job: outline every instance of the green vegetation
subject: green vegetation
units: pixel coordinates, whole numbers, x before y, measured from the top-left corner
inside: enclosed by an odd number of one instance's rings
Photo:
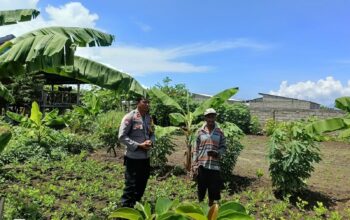
[[[305,180],[311,176],[311,172],[314,171],[314,167],[313,163],[318,162],[321,160],[320,150],[314,140],[314,137],[306,131],[305,124],[298,122],[287,122],[285,123],[281,123],[272,133],[269,145],[269,159],[270,167],[269,169],[273,186],[284,195],[292,193],[293,194],[300,191],[306,187]]]

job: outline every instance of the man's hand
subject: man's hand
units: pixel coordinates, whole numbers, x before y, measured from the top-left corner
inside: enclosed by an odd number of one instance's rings
[[[150,149],[152,145],[152,141],[151,140],[147,140],[145,141],[139,145],[140,148],[146,150]]]
[[[219,155],[217,151],[209,151],[208,150],[207,155],[212,157],[217,158]]]

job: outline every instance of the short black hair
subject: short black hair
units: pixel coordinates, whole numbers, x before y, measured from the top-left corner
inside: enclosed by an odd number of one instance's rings
[[[149,99],[147,97],[143,96],[138,96],[136,99],[137,104],[138,103],[143,100],[145,100],[149,101]]]

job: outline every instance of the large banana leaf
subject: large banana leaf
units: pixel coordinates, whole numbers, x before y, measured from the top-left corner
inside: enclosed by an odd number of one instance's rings
[[[105,88],[117,91],[119,93],[123,93],[125,94],[130,93],[138,95],[146,96],[147,92],[134,78],[127,74],[106,66],[100,63],[82,57],[74,56],[74,70],[70,70],[66,68],[57,68],[54,70],[45,70],[45,72],[59,75],[75,79],[92,84]]]
[[[16,43],[24,39],[31,37],[47,35],[65,36],[67,38],[71,39],[77,46],[82,47],[91,46],[89,47],[96,46],[110,46],[114,40],[114,36],[94,29],[89,28],[71,27],[50,27],[46,28],[43,28],[35,30],[20,36],[13,40]]]
[[[236,88],[230,88],[223,91],[215,95],[209,99],[203,102],[200,106],[196,108],[195,112],[193,114],[194,119],[200,115],[202,115],[207,108],[214,107],[218,106],[222,104],[231,97],[239,91],[238,87],[234,87]]]
[[[12,10],[4,11],[0,11],[0,26],[5,25],[14,24],[18,22],[29,21],[37,17],[40,13],[40,12],[34,9],[20,9],[18,10]]]
[[[53,69],[60,66],[73,65],[74,61],[75,45],[82,46],[107,46],[112,44],[114,38],[113,36],[90,28],[54,27],[49,28],[45,28],[30,32],[12,40],[13,44],[11,48],[6,51],[0,55],[0,77],[3,77],[10,72],[17,73],[18,66],[25,65],[28,72],[44,70],[49,70],[53,71]],[[9,66],[14,67],[12,70]]]

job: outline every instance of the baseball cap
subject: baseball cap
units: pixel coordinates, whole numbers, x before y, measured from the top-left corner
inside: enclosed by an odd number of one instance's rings
[[[214,110],[216,109],[210,108],[209,108],[205,110],[204,115],[205,116],[209,114],[216,114],[218,113]]]

